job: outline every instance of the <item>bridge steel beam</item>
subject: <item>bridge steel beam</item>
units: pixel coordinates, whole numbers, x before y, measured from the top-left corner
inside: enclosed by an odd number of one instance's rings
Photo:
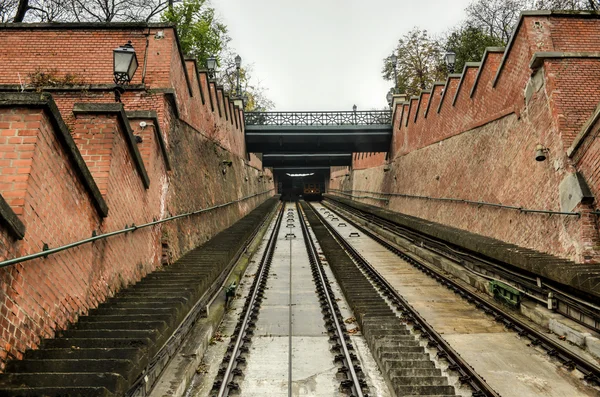
[[[318,126],[282,126],[260,125],[247,125],[245,130],[247,151],[257,153],[294,153],[298,154],[305,153],[345,153],[368,152],[385,152],[389,151],[392,138],[392,125],[340,125]]]
[[[285,167],[309,166],[313,167],[330,166],[348,166],[352,164],[352,153],[320,153],[316,154],[312,153],[303,153],[299,154],[289,153],[283,154],[263,154],[263,166],[270,167],[278,166]]]

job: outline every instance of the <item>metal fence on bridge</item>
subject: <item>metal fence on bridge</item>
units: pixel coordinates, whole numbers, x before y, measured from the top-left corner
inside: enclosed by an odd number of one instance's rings
[[[334,111],[312,112],[249,112],[245,113],[245,124],[248,126],[323,126],[359,125],[391,125],[392,112],[385,110],[376,110],[372,111]]]

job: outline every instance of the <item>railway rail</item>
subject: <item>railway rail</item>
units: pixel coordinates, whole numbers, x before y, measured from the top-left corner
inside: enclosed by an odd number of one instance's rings
[[[294,209],[283,205],[277,217],[273,228],[243,307],[226,353],[213,386],[212,395],[220,397],[227,396],[234,392],[245,391],[236,378],[244,376],[244,367],[250,354],[250,348],[257,325],[271,270],[271,266],[277,249],[283,248],[282,240],[277,241],[284,221],[286,229],[285,240],[291,240],[297,237],[292,230],[299,221],[306,250],[324,321],[323,328],[329,336],[330,347],[333,353],[331,359],[339,364],[337,372],[343,376],[339,386],[340,390],[357,397],[366,397],[368,389],[363,377],[363,373],[348,334],[343,324],[343,319],[334,294],[301,211],[298,207]],[[291,285],[290,279],[290,311],[288,328],[289,336],[289,346],[288,369],[290,375],[288,379],[288,395],[292,395],[291,375],[292,371],[292,359],[291,346],[292,342]]]
[[[600,385],[600,367],[593,363],[575,354],[543,333],[532,327],[500,306],[493,304],[466,288],[431,265],[427,264],[412,254],[407,252],[392,244],[367,228],[357,223],[331,205],[327,207],[329,211],[335,212],[335,216],[340,218],[393,253],[457,294],[468,302],[474,305],[488,315],[493,316],[494,320],[515,331],[522,337],[529,339],[532,346],[536,346],[542,349],[550,356],[554,357],[568,369],[576,369],[583,374],[583,380],[593,384]],[[389,285],[370,265],[364,263],[360,256],[343,238],[339,237],[341,243],[344,247],[358,262],[363,263],[365,271],[371,275],[378,283],[382,284],[386,295],[390,295],[394,298],[398,298],[398,294]],[[366,216],[361,211],[342,204],[343,210],[404,237],[408,237],[400,232],[401,228],[389,222],[372,215]],[[333,234],[340,235],[331,226],[324,222]],[[427,330],[427,335],[436,335]]]
[[[217,397],[229,396],[230,391],[239,389],[239,385],[234,380],[235,375],[242,375],[242,371],[237,368],[239,364],[245,362],[245,358],[241,354],[248,351],[248,345],[250,341],[263,297],[268,274],[276,244],[277,237],[283,218],[284,208],[282,207],[277,217],[274,229],[269,239],[260,264],[259,270],[254,280],[251,291],[245,304],[243,312],[236,327],[236,337],[232,339],[227,351],[228,354],[223,358],[223,363],[224,367],[220,370],[218,379],[215,381],[213,389],[217,391]]]

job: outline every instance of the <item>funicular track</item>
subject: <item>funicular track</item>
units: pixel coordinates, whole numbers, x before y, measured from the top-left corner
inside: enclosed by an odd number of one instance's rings
[[[360,219],[373,224],[385,231],[422,246],[457,263],[469,264],[468,270],[473,271],[478,268],[487,275],[494,275],[518,288],[529,297],[545,305],[549,299],[555,301],[555,310],[563,315],[596,332],[600,332],[600,309],[598,305],[593,303],[593,298],[587,297],[576,297],[571,293],[564,291],[559,285],[553,285],[539,279],[530,274],[525,274],[521,269],[515,268],[510,269],[505,266],[483,257],[464,250],[432,237],[406,227],[372,213],[366,212],[337,200],[329,198],[324,202],[326,206],[332,205]],[[548,261],[557,260],[549,257]]]
[[[282,205],[274,226],[261,259],[238,321],[214,383],[211,395],[220,397],[229,395],[233,392],[238,393],[245,393],[238,381],[244,374],[244,369],[250,350],[266,288],[274,255],[277,248],[277,238],[285,217],[286,227],[290,227],[295,220],[294,215],[295,211],[291,208],[285,211],[285,205]],[[360,397],[366,396],[366,384],[362,378],[362,371],[346,330],[343,324],[343,319],[334,294],[323,268],[300,208],[296,205],[296,210],[309,260],[313,279],[319,300],[324,321],[324,327],[327,331],[332,355],[332,360],[338,363],[338,374],[342,374],[343,379],[339,386],[340,390],[351,396]],[[286,240],[297,238],[294,234],[290,232],[286,234]],[[291,375],[292,367],[292,358],[290,353],[288,364]],[[290,340],[291,338],[291,315],[290,317]],[[291,383],[289,392],[291,396]]]
[[[420,331],[419,337],[427,339],[429,347],[435,347],[438,351],[438,357],[445,358],[449,363],[449,369],[458,372],[460,381],[469,385],[473,391],[473,396],[499,396],[454,350],[372,267],[338,232],[325,221],[324,217],[307,204],[303,204],[308,219],[336,277],[361,326],[362,330],[390,388],[396,396],[425,395],[451,396],[455,394],[454,386],[449,385],[447,379],[435,365],[419,342],[414,331]],[[396,308],[401,317],[394,312],[388,302]],[[405,324],[413,324],[413,333]]]
[[[541,348],[550,356],[555,358],[569,370],[577,369],[583,376],[583,380],[596,385],[600,385],[600,369],[597,365],[574,353],[535,328],[530,326],[518,317],[512,314],[503,306],[494,304],[478,295],[431,265],[426,263],[412,254],[392,244],[380,236],[346,216],[336,208],[338,203],[334,206],[328,205],[326,209],[381,245],[394,254],[458,295],[463,299],[488,315],[492,316],[494,320],[517,333],[520,337],[529,339],[531,345]],[[400,227],[388,221],[371,214],[367,214],[354,208],[341,203],[343,210],[348,212],[397,235],[404,237],[399,231]],[[371,268],[367,272],[382,283],[392,296],[398,295],[385,279],[375,270]],[[353,252],[352,256],[361,256],[345,240],[344,245],[349,247],[349,252]],[[331,226],[324,222],[333,233],[337,233]]]

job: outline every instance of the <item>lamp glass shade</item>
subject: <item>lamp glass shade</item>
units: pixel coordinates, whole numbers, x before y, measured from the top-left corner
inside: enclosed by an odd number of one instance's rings
[[[397,63],[398,59],[398,57],[394,54],[390,56],[390,61],[393,65],[395,67]]]
[[[353,111],[356,111],[357,110],[357,106],[355,105],[353,105]]]
[[[456,60],[456,54],[453,52],[447,52],[444,57],[446,65],[454,65]]]
[[[207,60],[207,68],[210,70],[215,70],[217,65],[217,61],[216,58],[212,57],[209,57]]]
[[[240,69],[239,68],[241,67],[241,63],[242,59],[240,55],[237,55],[235,58],[235,62],[236,68]]]
[[[134,49],[129,42],[128,44],[117,48],[113,50],[113,60],[114,76],[116,84],[126,84],[131,81],[138,67],[138,60]]]

